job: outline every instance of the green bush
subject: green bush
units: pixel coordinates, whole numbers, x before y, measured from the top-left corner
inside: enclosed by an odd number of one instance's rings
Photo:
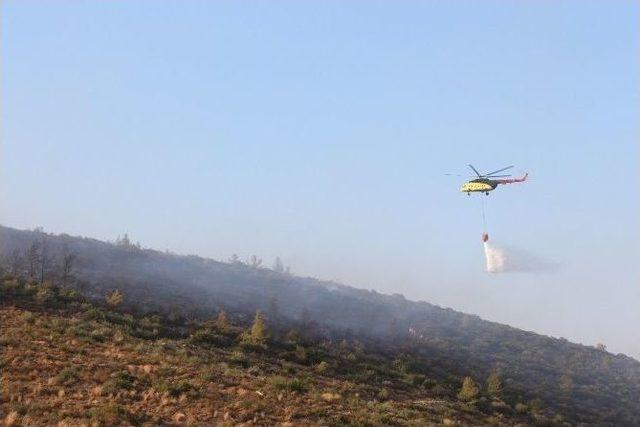
[[[190,335],[189,339],[193,344],[204,345],[208,345],[216,347],[226,347],[231,344],[230,340],[226,337],[222,335],[218,334],[211,329],[207,328],[199,329],[195,331]]]
[[[410,374],[409,376],[408,374],[408,379],[413,386],[417,386],[418,387],[423,385],[426,380],[426,376],[421,374]]]
[[[58,294],[60,299],[65,302],[79,302],[83,301],[83,297],[75,290],[71,288],[67,287],[64,287],[59,290]]]
[[[35,296],[35,300],[40,304],[45,306],[53,304],[56,300],[56,296],[54,290],[50,286],[44,285],[37,290]]]
[[[96,342],[105,342],[111,335],[110,331],[108,329],[104,328],[96,328],[91,331],[90,336],[91,339]]]
[[[78,370],[74,367],[66,367],[56,376],[55,380],[57,384],[70,384],[74,383],[78,380],[79,376]]]
[[[270,382],[276,389],[283,390],[298,392],[303,392],[308,388],[306,381],[298,378],[288,379],[284,377],[280,376],[276,376],[271,378]]]
[[[233,366],[238,366],[243,368],[247,368],[251,365],[248,359],[242,352],[236,351],[230,356],[229,360],[229,364]]]
[[[132,388],[135,380],[135,378],[126,371],[122,371],[112,375],[110,379],[104,384],[102,389],[104,393],[109,394],[114,394],[121,390],[127,390]]]
[[[329,367],[329,365],[326,361],[322,361],[313,367],[315,368],[314,369],[317,373],[322,374],[326,373]]]
[[[388,389],[386,388],[382,388],[378,393],[378,398],[381,400],[386,400],[390,397],[390,393]]]
[[[106,318],[105,313],[101,310],[92,306],[88,307],[82,315],[84,319],[89,320],[105,320]]]
[[[173,397],[177,397],[183,394],[193,397],[197,396],[199,394],[196,388],[188,381],[184,380],[176,382],[167,381],[163,380],[159,380],[153,383],[153,387],[157,392],[162,393],[167,393]]]
[[[33,313],[29,311],[25,311],[22,315],[21,317],[23,321],[24,321],[28,324],[34,324],[36,319],[36,317]]]
[[[3,282],[2,283],[2,288],[3,292],[9,293],[12,294],[16,294],[21,293],[19,292],[23,290],[23,285],[15,278],[4,278]]]
[[[108,404],[103,406],[92,408],[90,411],[90,417],[95,422],[106,425],[121,425],[123,421],[128,420],[130,416],[126,409],[122,406],[118,404]]]

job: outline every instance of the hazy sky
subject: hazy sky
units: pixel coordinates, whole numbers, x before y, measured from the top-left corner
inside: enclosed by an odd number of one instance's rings
[[[640,179],[640,2],[389,2],[205,2],[4,1],[1,7],[1,224],[110,239],[126,232],[145,246],[226,259],[233,253],[262,256],[269,265],[277,254],[297,273],[421,299],[527,329],[588,344],[606,343],[611,351],[640,356]],[[493,275],[483,271],[481,196],[469,198],[458,191],[462,178],[443,176],[448,172],[465,173],[469,161],[487,172],[514,163],[516,173],[530,171],[530,183],[499,188],[487,200],[488,231],[495,245],[509,245],[560,265],[557,272]]]

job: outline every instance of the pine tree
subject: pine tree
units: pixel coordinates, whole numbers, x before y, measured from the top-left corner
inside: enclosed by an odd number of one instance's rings
[[[245,332],[242,337],[242,341],[249,344],[262,346],[266,346],[267,343],[270,337],[270,334],[263,316],[261,312],[258,310],[255,315],[254,321],[250,329]]]
[[[131,241],[127,233],[126,232],[122,238],[118,237],[116,241],[116,243],[118,246],[129,247],[131,246]]]
[[[307,307],[303,307],[303,308],[300,315],[300,323],[301,333],[302,337],[307,338],[309,337],[311,324],[311,319],[309,311]]]
[[[271,322],[272,326],[274,325],[278,325],[279,321],[280,314],[279,313],[279,302],[277,297],[273,296],[270,300],[268,314],[269,321]]]
[[[487,392],[491,397],[500,398],[503,390],[502,386],[502,382],[499,373],[494,371],[488,376],[486,383]]]
[[[273,270],[279,273],[284,273],[285,271],[285,269],[282,261],[280,257],[278,256],[277,256],[274,263]]]
[[[218,329],[223,330],[223,331],[227,329],[229,325],[227,315],[225,311],[221,310],[218,315],[215,324]]]
[[[399,334],[397,320],[394,316],[390,321],[388,331],[388,339],[394,343],[397,339]]]
[[[467,376],[463,379],[463,384],[460,391],[457,396],[459,400],[468,401],[472,401],[478,396],[479,392],[479,388],[475,382],[472,378]]]
[[[287,342],[297,343],[301,341],[301,338],[299,333],[297,329],[294,328],[289,330],[289,331],[285,336],[284,340]]]
[[[26,257],[28,262],[28,274],[30,278],[34,278],[36,275],[37,268],[40,257],[40,246],[38,241],[34,241],[30,246],[27,251]]]
[[[69,249],[68,245],[65,244],[63,247],[62,256],[61,274],[62,282],[66,285],[72,277],[71,273],[73,268],[73,264],[76,258],[77,254]]]

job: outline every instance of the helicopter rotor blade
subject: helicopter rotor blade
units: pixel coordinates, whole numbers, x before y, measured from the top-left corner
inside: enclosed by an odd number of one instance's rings
[[[513,175],[489,175],[491,176],[487,176],[487,178],[498,178],[509,177]]]
[[[493,175],[504,171],[510,169],[514,167],[513,165],[495,171],[487,174],[484,176],[488,177]]]
[[[469,164],[468,166],[472,169],[479,178],[481,178],[484,176],[482,175],[475,169],[473,165]]]

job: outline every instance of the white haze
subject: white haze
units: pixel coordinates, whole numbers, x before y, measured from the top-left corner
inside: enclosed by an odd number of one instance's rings
[[[486,268],[488,273],[506,273],[510,272],[531,273],[535,273],[552,272],[557,270],[559,266],[556,262],[543,259],[524,250],[512,247],[497,247],[488,242],[484,242],[484,249],[486,260]]]

